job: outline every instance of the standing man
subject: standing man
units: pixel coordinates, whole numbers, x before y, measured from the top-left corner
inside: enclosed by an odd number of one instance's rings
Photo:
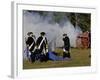
[[[68,36],[66,35],[68,34],[63,34],[63,40],[64,44],[63,51],[63,58],[67,57],[70,58],[71,57],[70,54],[69,49],[70,51],[70,40]]]
[[[28,50],[28,54],[27,55],[30,61],[31,60],[32,62],[31,55],[33,52],[32,51],[34,50],[35,46],[35,35],[34,37],[33,32],[29,32],[27,33],[28,37],[26,40],[26,45]]]
[[[37,39],[36,44],[38,51],[39,49],[39,54],[41,54],[37,57],[39,58],[41,62],[44,61],[46,61],[46,54],[48,51],[48,44],[47,39],[45,35],[46,35],[45,32],[41,32],[40,35],[41,36]]]

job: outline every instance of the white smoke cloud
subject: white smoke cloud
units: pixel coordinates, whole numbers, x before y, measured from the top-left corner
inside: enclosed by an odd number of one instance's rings
[[[76,45],[76,41],[77,35],[81,33],[82,32],[80,28],[77,26],[75,29],[74,27],[68,19],[64,20],[63,25],[59,25],[59,23],[54,22],[53,17],[53,12],[49,12],[47,16],[45,16],[45,17],[38,14],[39,13],[33,12],[23,11],[23,21],[24,35],[24,39],[25,37],[27,34],[27,33],[31,31],[32,32],[33,32],[37,39],[39,36],[41,31],[42,33],[42,31],[46,32],[46,35],[48,40],[49,46],[52,45],[52,49],[53,48],[52,51],[54,49],[53,47],[61,47],[63,46],[63,39],[62,41],[63,36],[61,36],[65,33],[67,33],[70,39],[70,43],[72,47],[75,47]]]

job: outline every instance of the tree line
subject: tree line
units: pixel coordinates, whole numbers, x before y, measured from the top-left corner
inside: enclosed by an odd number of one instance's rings
[[[52,17],[54,21],[58,23],[63,19],[65,19],[65,21],[67,17],[73,25],[74,27],[79,26],[83,32],[87,31],[91,31],[91,14],[89,13],[79,13],[65,12],[57,12],[43,11],[34,11],[28,10],[28,12],[32,12],[30,13],[35,12],[42,16],[47,16],[49,12],[50,13],[54,14],[53,15]]]

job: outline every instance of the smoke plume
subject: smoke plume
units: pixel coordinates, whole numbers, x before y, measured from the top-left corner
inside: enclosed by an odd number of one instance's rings
[[[67,33],[68,37],[69,35],[71,47],[76,47],[76,39],[78,34],[82,33],[81,29],[79,29],[81,28],[77,26],[75,27],[73,26],[67,17],[66,17],[63,19],[58,23],[54,21],[53,17],[53,15],[54,17],[53,12],[47,12],[49,13],[45,16],[41,15],[37,12],[36,11],[30,12],[29,12],[26,10],[24,10],[23,13],[23,24],[24,34],[24,38],[26,37],[28,32],[33,32],[33,33],[36,37],[37,39],[40,35],[40,32],[45,32],[46,34],[46,38],[47,36],[49,46],[51,46],[50,49],[53,50],[56,48],[54,47],[62,47],[63,45],[63,39],[62,41],[63,36],[61,36],[65,33]]]

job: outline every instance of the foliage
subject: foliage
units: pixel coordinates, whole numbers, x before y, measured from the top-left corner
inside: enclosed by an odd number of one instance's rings
[[[74,26],[79,26],[82,30],[83,32],[88,31],[90,31],[91,27],[90,29],[91,25],[91,14],[87,13],[89,14],[85,13],[69,13],[71,14],[67,16],[71,22]]]

